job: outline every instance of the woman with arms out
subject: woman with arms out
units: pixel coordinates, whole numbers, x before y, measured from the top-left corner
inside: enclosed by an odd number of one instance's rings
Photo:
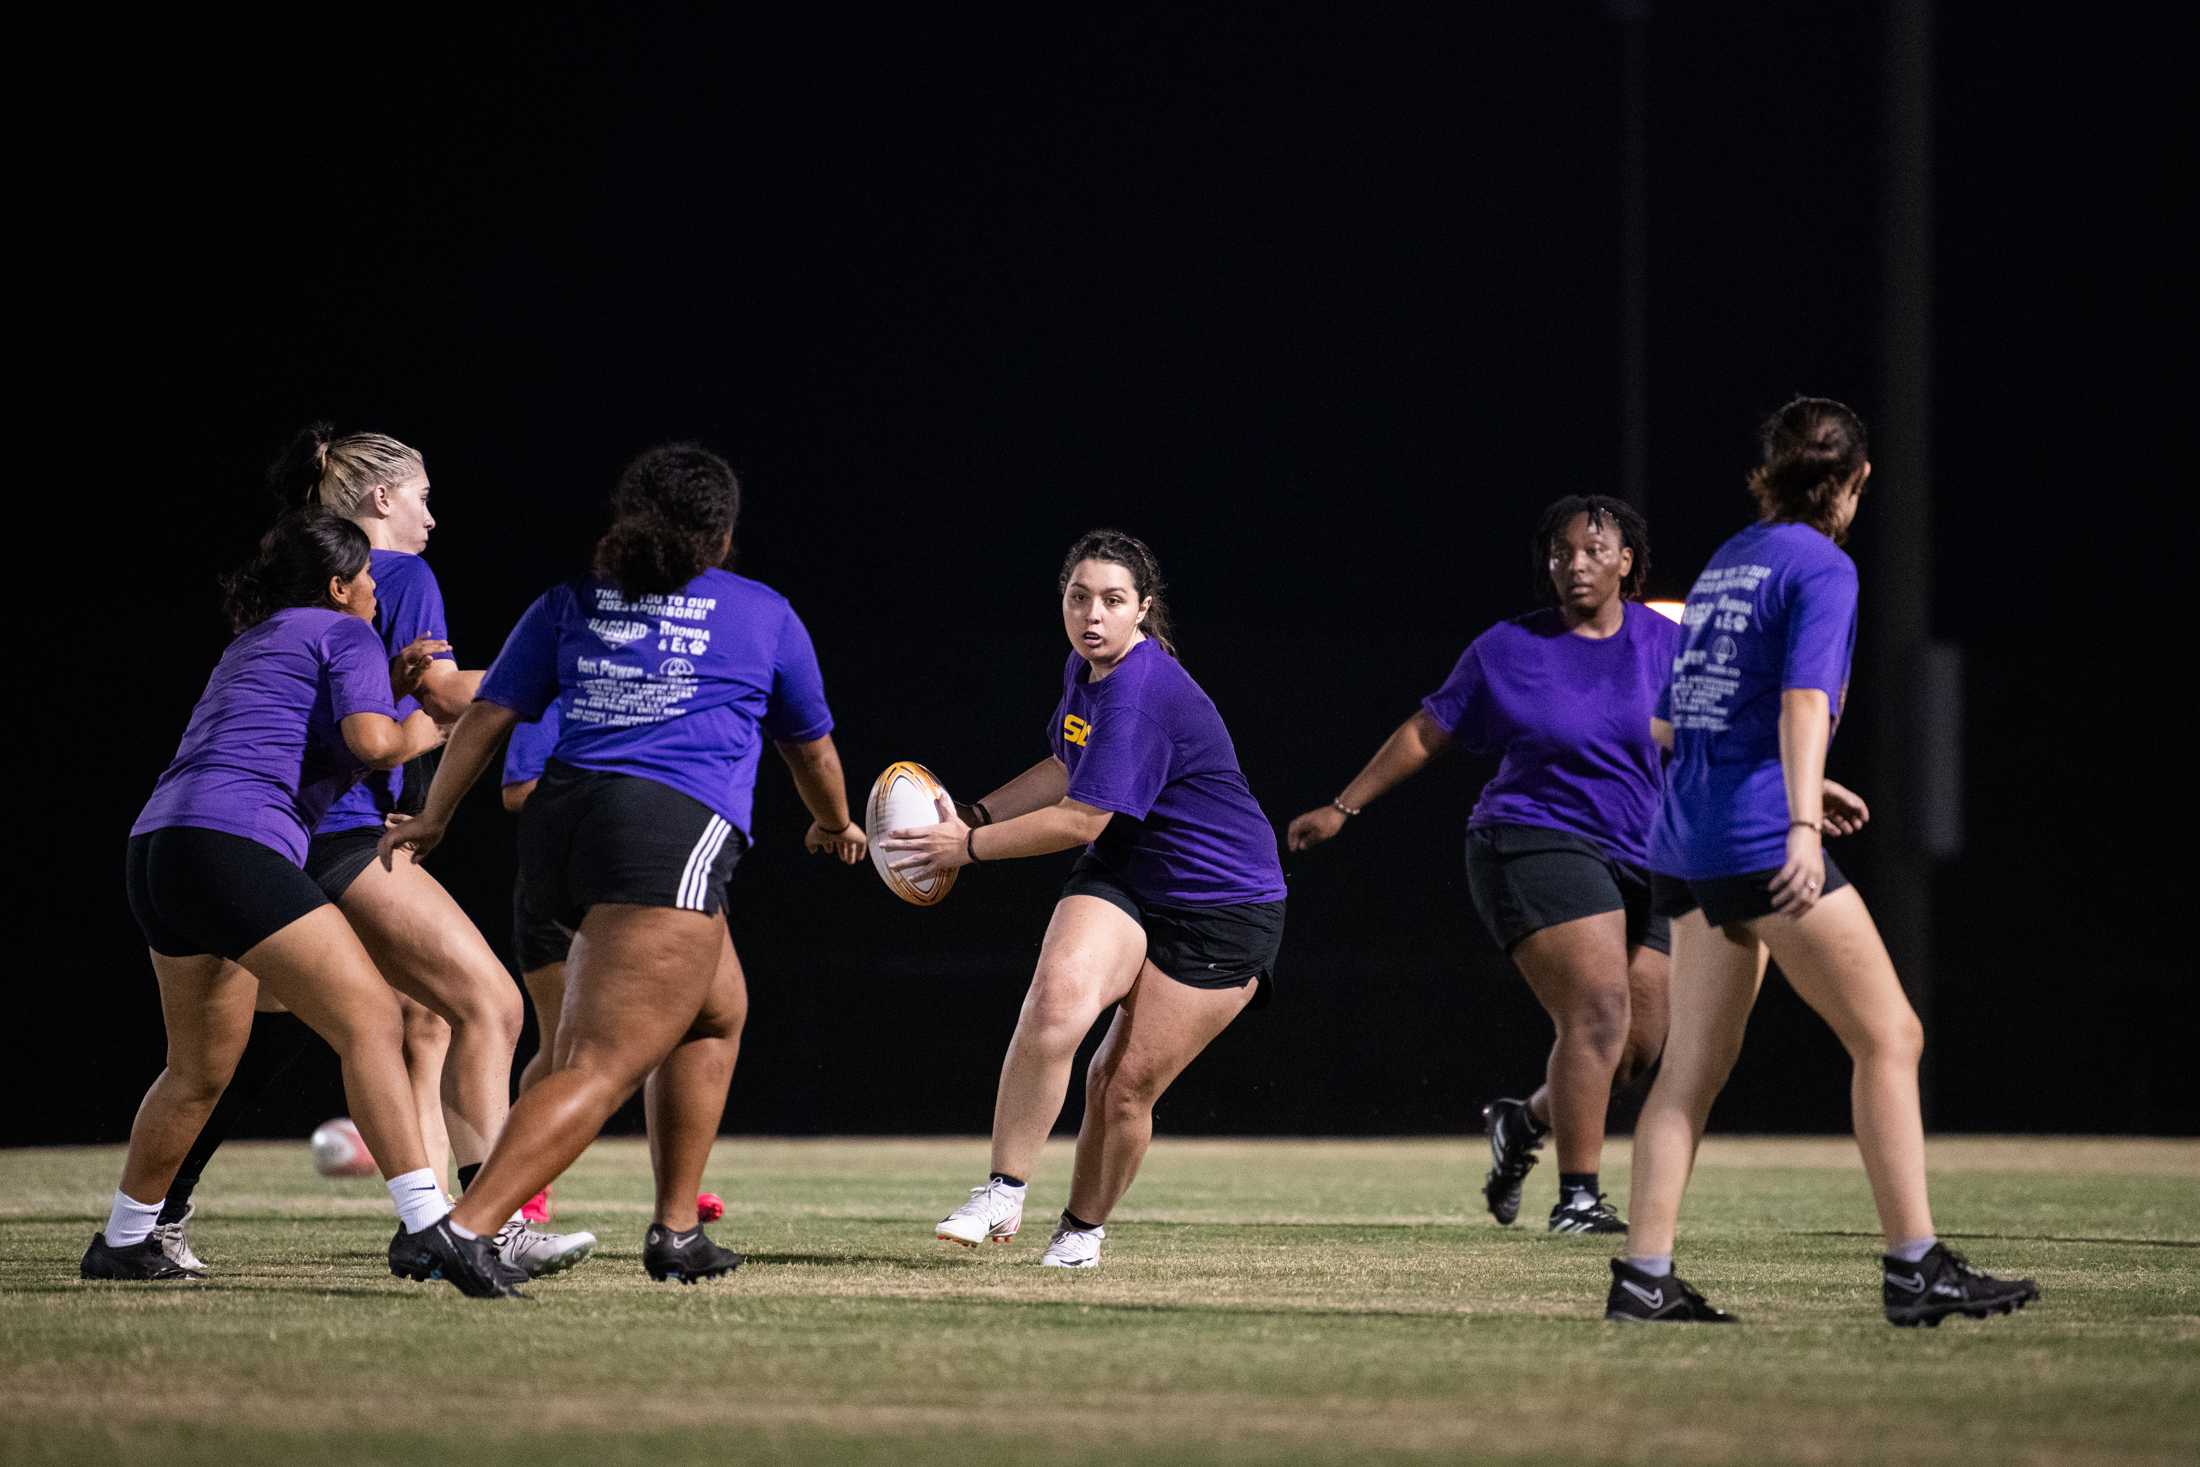
[[[1329,805],[1299,815],[1287,830],[1290,849],[1304,851],[1335,837],[1351,818],[1456,743],[1502,759],[1468,819],[1467,866],[1471,897],[1491,937],[1511,958],[1556,1026],[1544,1083],[1525,1099],[1496,1099],[1484,1111],[1493,1161],[1484,1186],[1487,1207],[1501,1225],[1515,1220],[1525,1177],[1548,1133],[1556,1131],[1561,1179],[1547,1227],[1555,1233],[1620,1233],[1627,1226],[1599,1191],[1599,1169],[1609,1097],[1650,1070],[1664,1043],[1668,939],[1666,922],[1652,913],[1644,844],[1661,782],[1662,752],[1650,741],[1648,719],[1679,642],[1679,628],[1638,600],[1649,570],[1648,527],[1632,506],[1605,496],[1567,496],[1546,508],[1530,541],[1533,581],[1546,608],[1492,627],[1467,646],[1450,675]]]
[[[1861,824],[1862,806],[1823,777],[1826,753],[1845,700],[1856,628],[1857,569],[1841,548],[1870,474],[1864,426],[1846,406],[1828,399],[1795,398],[1760,427],[1761,461],[1749,478],[1760,519],[1717,550],[1691,589],[1684,615],[1685,640],[1651,730],[1675,751],[1650,838],[1658,907],[1674,924],[1671,1022],[1664,1062],[1635,1128],[1631,1230],[1625,1257],[1613,1259],[1605,1315],[1615,1321],[1728,1322],[1672,1269],[1679,1210],[1711,1105],[1731,1072],[1770,957],[1851,1053],[1853,1127],[1884,1233],[1882,1306],[1895,1325],[1937,1324],[1945,1315],[2008,1312],[2039,1296],[2033,1281],[1994,1279],[1937,1240],[1928,1201],[1918,1077],[1923,1033],[1862,897],[1822,848],[1823,834]]]
[[[468,1184],[504,1122],[523,1008],[510,976],[472,920],[433,876],[409,863],[384,871],[373,858],[387,815],[400,808],[407,771],[401,767],[372,773],[339,796],[316,824],[304,868],[349,920],[383,975],[402,996],[408,1067],[423,1135],[440,1185],[446,1154],[455,1148],[460,1186]],[[426,639],[436,648],[412,696],[399,705],[400,716],[419,708],[445,727],[465,711],[482,673],[460,669],[449,650],[444,598],[423,554],[437,522],[429,507],[431,489],[421,454],[399,440],[377,433],[335,434],[326,422],[302,430],[269,474],[279,496],[320,506],[357,524],[372,545],[370,568],[379,588],[374,625],[390,658]],[[498,1231],[498,1249],[507,1262],[534,1277],[560,1271],[585,1260],[596,1243],[590,1234],[553,1235],[529,1230],[516,1216]],[[175,1243],[186,1252],[190,1190],[236,1113],[224,1106],[196,1143],[163,1209]],[[288,1058],[272,1043],[264,1061],[276,1065]]]
[[[1044,855],[1084,845],[1054,911],[998,1084],[989,1179],[936,1227],[937,1237],[965,1245],[1007,1241],[1018,1232],[1029,1178],[1063,1104],[1076,1048],[1104,1011],[1117,1010],[1090,1066],[1068,1204],[1040,1263],[1065,1268],[1097,1265],[1106,1222],[1131,1183],[1152,1137],[1152,1107],[1168,1086],[1234,1018],[1271,985],[1283,926],[1285,889],[1272,828],[1248,787],[1217,709],[1177,660],[1170,642],[1160,571],[1151,550],[1130,535],[1102,529],[1081,537],[1061,564],[1060,612],[1071,646],[1051,727],[1052,754],[960,814],[944,807],[942,825],[893,832],[880,842],[894,867],[917,878],[972,863]]]
[[[650,1277],[692,1282],[730,1272],[742,1259],[709,1239],[697,1224],[696,1195],[725,1101],[748,1005],[744,978],[721,913],[732,868],[745,846],[762,742],[774,740],[813,819],[804,844],[852,863],[865,853],[865,834],[852,824],[816,659],[804,625],[777,591],[721,568],[731,550],[740,486],[721,458],[691,444],[648,450],[624,470],[612,500],[613,524],[597,544],[593,573],[547,590],[524,614],[453,733],[419,816],[397,817],[380,842],[384,863],[409,865],[439,844],[463,795],[489,765],[514,724],[559,708],[557,746],[521,812],[520,861],[530,906],[578,933],[567,966],[551,1071],[529,1085],[451,1221],[459,1236],[492,1232],[567,1168],[652,1070],[647,1120],[658,1195],[642,1258]]]
[[[393,695],[411,691],[427,658],[418,650],[392,664],[371,625],[376,599],[367,538],[355,525],[323,511],[288,513],[262,540],[256,560],[228,583],[233,639],[207,683],[176,754],[130,833],[127,896],[151,951],[168,1034],[168,1063],[141,1103],[111,1214],[79,1266],[86,1279],[160,1279],[204,1277],[173,1262],[151,1238],[164,1190],[237,1065],[262,985],[338,1051],[351,1115],[387,1181],[401,1224],[391,1247],[391,1271],[422,1277],[435,1270],[472,1295],[502,1294],[511,1279],[487,1244],[457,1238],[444,1224],[447,1205],[427,1164],[403,1066],[398,1003],[345,919],[301,869],[312,826],[363,767],[389,769],[435,745],[438,730],[423,712],[398,720]]]

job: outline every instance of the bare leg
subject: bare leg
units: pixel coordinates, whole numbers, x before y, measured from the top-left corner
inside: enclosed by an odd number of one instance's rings
[[[1765,950],[1744,928],[1710,928],[1699,909],[1674,922],[1670,1022],[1662,1066],[1635,1127],[1627,1251],[1637,1257],[1672,1253],[1679,1211],[1710,1107],[1732,1070],[1765,969]]]
[[[656,1222],[678,1233],[697,1226],[696,1200],[722,1115],[747,1013],[748,999],[744,975],[729,935],[721,923],[722,945],[708,998],[689,1033],[647,1079],[645,1091],[648,1137],[656,1183]]]
[[[1103,1010],[1130,992],[1144,959],[1145,933],[1136,921],[1108,901],[1074,894],[1057,903],[1001,1074],[994,1117],[991,1162],[993,1171],[1029,1180],[1065,1099],[1069,1074],[1079,1044]]]
[[[496,1140],[508,1111],[511,1062],[524,1017],[520,996],[504,966],[464,912],[429,873],[408,859],[399,859],[391,871],[374,862],[346,890],[340,905],[390,985],[448,1021],[451,1037],[441,1093],[452,1122],[452,1139],[475,1146]],[[467,1165],[482,1158],[478,1151],[458,1158]]]
[[[1852,1110],[1855,1132],[1888,1245],[1934,1235],[1928,1196],[1917,1072],[1923,1049],[1923,1028],[1901,987],[1890,958],[1860,894],[1852,885],[1825,898],[1800,920],[1772,917],[1751,924],[1796,990],[1833,1029],[1853,1058]]]
[[[1123,1001],[1088,1071],[1087,1104],[1076,1153],[1068,1210],[1085,1222],[1104,1223],[1130,1187],[1151,1141],[1154,1104],[1174,1080],[1252,1001],[1260,980],[1239,988],[1205,989],[1178,983],[1146,962],[1132,992]]]
[[[133,1123],[120,1189],[132,1199],[151,1202],[162,1198],[226,1087],[249,1038],[258,984],[252,972],[216,956],[170,957],[150,952],[158,983],[167,1035],[166,1066],[145,1094]]]
[[[720,918],[682,909],[602,903],[589,911],[567,962],[567,985],[553,1070],[522,1097],[453,1219],[474,1233],[494,1232],[529,1198],[566,1170],[600,1131],[606,1121],[693,1028],[714,988],[725,927]]]
[[[1626,1045],[1614,1076],[1614,1089],[1623,1091],[1642,1079],[1657,1062],[1666,1044],[1669,1021],[1670,957],[1648,947],[1637,947],[1629,956],[1630,1022]]]
[[[1624,912],[1612,911],[1539,929],[1514,946],[1512,957],[1558,1029],[1549,1062],[1547,1109],[1556,1137],[1559,1166],[1563,1172],[1592,1173],[1598,1170],[1613,1079],[1627,1045],[1631,1014]]]
[[[398,996],[403,1028],[404,1057],[424,1147],[439,1188],[448,1196],[451,1192],[450,1160],[451,1142],[445,1120],[442,1093],[451,1028],[441,1017],[414,1000]]]
[[[565,963],[561,961],[527,971],[521,977],[535,1008],[538,1026],[538,1049],[523,1069],[518,1085],[519,1094],[524,1094],[551,1070],[553,1065],[565,983]]]

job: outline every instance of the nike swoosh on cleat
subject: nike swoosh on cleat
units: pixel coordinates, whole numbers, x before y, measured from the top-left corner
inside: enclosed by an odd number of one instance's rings
[[[1884,1275],[1886,1282],[1913,1294],[1921,1294],[1926,1286],[1924,1277],[1920,1275],[1913,1277],[1909,1277],[1888,1273]]]
[[[1664,1299],[1662,1286],[1655,1290],[1646,1290],[1630,1281],[1621,1280],[1621,1287],[1640,1300],[1651,1309],[1663,1308]]]

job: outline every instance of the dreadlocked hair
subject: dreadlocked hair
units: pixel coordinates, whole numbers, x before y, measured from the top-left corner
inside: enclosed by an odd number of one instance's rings
[[[1614,528],[1620,536],[1623,547],[1633,552],[1632,567],[1621,582],[1620,593],[1624,600],[1640,600],[1652,560],[1646,520],[1636,508],[1622,500],[1602,495],[1568,495],[1549,504],[1538,521],[1531,545],[1531,570],[1539,604],[1557,605],[1559,598],[1548,563],[1562,534],[1576,515],[1587,515],[1591,529]]]

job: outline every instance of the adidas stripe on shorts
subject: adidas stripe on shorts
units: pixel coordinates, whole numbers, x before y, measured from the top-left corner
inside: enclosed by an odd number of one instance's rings
[[[748,841],[721,816],[687,794],[641,776],[577,768],[552,759],[522,811],[518,845],[520,876],[533,912],[575,930],[590,908],[600,903],[658,906],[715,914],[723,908],[727,882]]]

